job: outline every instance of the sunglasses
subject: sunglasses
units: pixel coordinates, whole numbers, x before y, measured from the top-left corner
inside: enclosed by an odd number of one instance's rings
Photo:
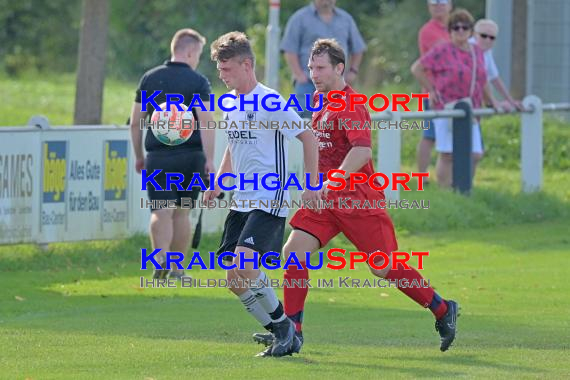
[[[479,33],[480,36],[485,39],[489,39],[493,41],[496,39],[496,36],[491,35],[484,33]]]
[[[456,24],[451,27],[452,30],[457,32],[457,31],[461,30],[466,31],[468,31],[472,29],[472,27],[471,25],[457,24]]]

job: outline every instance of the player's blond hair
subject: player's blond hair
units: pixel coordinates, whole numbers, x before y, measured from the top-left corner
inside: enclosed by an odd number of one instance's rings
[[[181,52],[186,49],[191,45],[194,44],[206,45],[206,38],[199,33],[195,30],[190,28],[185,28],[177,31],[174,35],[171,41],[171,53],[174,54],[178,52]]]

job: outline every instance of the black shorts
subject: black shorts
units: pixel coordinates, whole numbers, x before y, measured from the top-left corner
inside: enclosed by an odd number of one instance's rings
[[[203,181],[206,179],[204,173],[206,159],[203,151],[199,150],[185,150],[181,151],[154,151],[148,152],[145,161],[145,168],[149,176],[154,170],[158,169],[163,170],[153,178],[164,191],[156,190],[152,183],[147,183],[147,192],[149,200],[175,200],[176,205],[181,206],[181,198],[190,198],[195,202],[199,195],[200,187],[194,186],[191,190],[187,191],[188,187],[192,181],[193,173],[199,173]],[[184,176],[184,180],[180,183],[184,190],[178,190],[176,184],[171,184],[170,189],[166,189],[166,172],[173,173],[180,173]]]
[[[270,251],[279,253],[282,250],[285,225],[286,218],[274,216],[262,210],[255,210],[248,212],[240,212],[231,210],[226,219],[220,247],[218,251],[218,255],[224,252],[234,252],[237,246],[242,246],[250,248],[258,252],[260,256],[265,253]],[[228,261],[232,258],[228,256],[224,261]]]

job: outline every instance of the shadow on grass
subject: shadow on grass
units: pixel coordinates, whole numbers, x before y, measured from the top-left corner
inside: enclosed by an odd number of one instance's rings
[[[468,376],[469,372],[459,372],[455,370],[448,370],[444,369],[438,370],[426,367],[414,367],[409,365],[403,366],[396,366],[384,357],[369,358],[378,364],[366,364],[350,362],[343,360],[319,360],[319,361],[307,359],[300,356],[295,356],[289,361],[305,365],[308,367],[316,365],[320,365],[332,369],[338,368],[339,370],[344,371],[348,368],[352,368],[356,370],[360,370],[364,369],[375,374],[382,373],[389,371],[399,372],[403,375],[411,376],[413,378],[445,378],[457,376]],[[328,357],[337,357],[333,355],[328,355]],[[359,355],[363,359],[363,355]],[[311,351],[309,354],[313,354]]]

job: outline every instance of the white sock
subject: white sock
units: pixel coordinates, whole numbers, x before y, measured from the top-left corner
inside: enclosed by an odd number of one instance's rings
[[[269,283],[267,276],[264,272],[260,271],[260,273],[256,281],[258,286],[259,287],[252,287],[251,290],[255,295],[258,301],[264,309],[270,316],[274,322],[279,322],[283,321],[286,317],[285,313],[283,312],[283,308],[277,297],[273,288],[264,285],[265,283]]]
[[[261,304],[257,300],[255,294],[251,290],[247,290],[247,291],[239,296],[242,303],[245,307],[248,312],[261,324],[265,327],[271,324],[272,320],[270,316],[264,309]]]

